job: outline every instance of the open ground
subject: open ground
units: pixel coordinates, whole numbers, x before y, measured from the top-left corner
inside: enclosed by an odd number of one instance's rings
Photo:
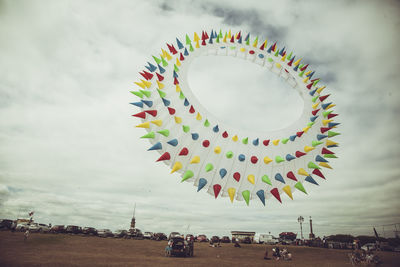
[[[243,244],[241,248],[236,248],[231,244],[222,244],[222,247],[216,248],[209,247],[207,243],[195,243],[194,257],[188,258],[180,258],[176,257],[168,258],[164,256],[164,251],[167,241],[138,240],[79,236],[60,234],[31,234],[28,240],[24,242],[23,233],[17,232],[8,232],[0,232],[0,266],[69,266],[73,265],[86,266],[294,266],[298,267],[321,266],[351,266],[348,257],[349,250],[344,250],[288,246],[289,251],[293,253],[293,261],[286,261],[264,260],[263,258],[266,248],[271,256],[272,246],[253,244],[249,245]],[[400,253],[390,252],[378,252],[379,257],[383,260],[382,266],[400,266]]]

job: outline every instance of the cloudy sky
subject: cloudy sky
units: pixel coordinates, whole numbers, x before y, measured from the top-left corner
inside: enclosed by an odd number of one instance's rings
[[[269,1],[208,1],[11,1],[0,1],[0,218],[26,217],[28,211],[35,210],[35,220],[43,223],[80,225],[114,229],[128,227],[136,203],[137,226],[143,230],[168,232],[173,231],[226,235],[232,230],[247,230],[261,233],[270,232],[276,235],[283,231],[299,232],[297,216],[312,217],[316,235],[320,236],[337,233],[372,234],[372,225],[400,223],[400,133],[399,52],[400,2],[394,1]],[[286,201],[282,204],[272,201],[264,207],[255,203],[247,207],[244,202],[230,203],[228,198],[215,199],[204,192],[196,193],[196,188],[188,183],[181,183],[178,174],[170,175],[167,165],[153,163],[159,154],[146,152],[149,143],[139,139],[143,131],[133,126],[139,122],[130,116],[135,111],[129,103],[135,100],[130,93],[144,65],[166,42],[203,29],[243,30],[286,46],[311,64],[330,90],[341,124],[340,149],[336,150],[339,157],[333,164],[334,170],[328,173],[328,179],[317,188],[310,187],[309,195],[294,194],[295,201]],[[230,58],[202,57],[192,63],[188,80],[199,101],[217,117],[237,127],[266,131],[284,127],[295,121],[302,110],[302,99],[296,95],[284,96],[279,88],[286,86],[256,65]],[[392,235],[394,228],[384,228],[386,236]]]

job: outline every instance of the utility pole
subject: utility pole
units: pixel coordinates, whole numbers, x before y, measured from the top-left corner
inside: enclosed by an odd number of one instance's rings
[[[304,218],[301,216],[298,217],[298,222],[300,223],[301,235],[301,239],[303,240],[304,239],[302,229],[302,223],[304,222]]]

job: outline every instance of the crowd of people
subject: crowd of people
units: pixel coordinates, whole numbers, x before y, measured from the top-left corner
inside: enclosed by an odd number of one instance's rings
[[[280,260],[284,260],[289,261],[287,260],[292,260],[292,253],[288,251],[289,250],[285,247],[281,249],[277,246],[276,246],[272,248],[272,256],[276,261]],[[233,239],[232,242],[236,248],[241,248],[241,245],[239,244],[239,240],[235,239]],[[271,260],[271,258],[269,258],[268,248],[267,248],[264,254],[264,259],[267,260]],[[215,246],[220,246],[219,242],[218,245],[212,244],[212,241],[210,241],[210,246],[217,247]]]
[[[277,246],[273,248],[272,249],[272,256],[276,261],[281,260],[292,260],[292,253],[287,250],[289,249],[285,248],[281,249]],[[264,259],[266,260],[270,260],[272,258],[269,258],[268,253],[268,248],[267,248],[264,255]]]
[[[350,261],[353,266],[357,265],[361,263],[367,264],[378,264],[381,262],[378,256],[371,251],[370,250],[366,251],[364,250],[356,249],[351,253],[349,253],[349,255]]]
[[[212,247],[221,247],[221,241],[219,238],[218,242],[214,242],[214,240],[212,239],[210,239],[209,246]]]

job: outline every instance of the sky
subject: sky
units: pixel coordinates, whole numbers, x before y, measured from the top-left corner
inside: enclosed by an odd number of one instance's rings
[[[400,3],[395,1],[280,1],[155,1],[3,1],[0,7],[0,218],[22,218],[33,209],[35,220],[42,223],[88,226],[114,229],[128,229],[135,202],[137,227],[145,231],[227,235],[234,230],[252,231],[277,235],[285,231],[301,232],[297,219],[301,214],[305,218],[304,235],[309,234],[308,219],[312,215],[314,233],[319,236],[341,233],[373,235],[372,226],[400,223],[400,154],[399,127],[400,101],[399,51]],[[331,92],[340,125],[339,148],[335,151],[338,157],[321,187],[310,188],[308,195],[294,194],[294,201],[270,202],[264,207],[258,203],[247,207],[243,201],[231,204],[228,198],[214,198],[203,192],[198,193],[191,183],[180,183],[178,174],[170,175],[167,165],[154,163],[159,154],[146,152],[150,144],[140,139],[144,131],[134,127],[138,122],[132,115],[136,111],[129,103],[135,100],[129,91],[133,90],[145,63],[166,44],[186,34],[211,29],[245,31],[285,46],[310,64]],[[201,57],[192,62],[188,78],[191,89],[203,106],[218,118],[236,127],[266,131],[285,127],[297,119],[302,110],[302,99],[296,95],[284,95],[282,90],[286,85],[254,64],[231,58]],[[378,233],[387,236],[393,235],[394,227],[377,227]]]

